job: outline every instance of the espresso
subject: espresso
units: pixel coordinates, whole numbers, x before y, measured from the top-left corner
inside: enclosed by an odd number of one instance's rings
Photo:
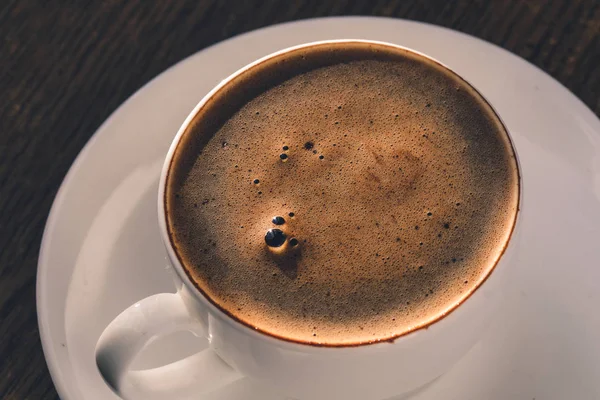
[[[513,149],[503,125],[485,100],[460,77],[425,57],[390,46],[349,42],[305,47],[262,62],[231,81],[201,108],[183,135],[171,164],[165,194],[167,221],[171,242],[190,279],[211,302],[234,318],[255,329],[286,340],[330,346],[354,345],[393,339],[437,321],[464,301],[491,273],[511,236],[519,203],[519,173]]]

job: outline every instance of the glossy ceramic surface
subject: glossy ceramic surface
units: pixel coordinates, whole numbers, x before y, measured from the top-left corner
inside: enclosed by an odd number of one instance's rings
[[[600,121],[578,99],[542,71],[502,49],[460,33],[420,23],[378,18],[340,18],[304,21],[267,28],[220,43],[185,60],[154,79],[119,108],[100,128],[72,166],[57,196],[46,227],[39,261],[38,282],[38,309],[42,342],[52,376],[62,399],[115,399],[95,368],[94,346],[104,327],[121,311],[140,298],[159,292],[174,291],[158,229],[156,197],[161,166],[175,132],[198,101],[222,79],[249,62],[277,50],[309,41],[350,37],[386,41],[412,48],[440,60],[472,83],[496,108],[512,135],[521,160],[526,190],[521,237],[522,244],[506,306],[483,338],[453,369],[425,388],[402,398],[419,399],[600,399],[600,311],[600,151]],[[207,346],[189,333],[154,342],[134,364],[143,369],[181,358]],[[282,399],[270,390],[243,379],[201,399]]]

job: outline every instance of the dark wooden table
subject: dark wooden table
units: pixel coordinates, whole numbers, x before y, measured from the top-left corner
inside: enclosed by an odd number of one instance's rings
[[[334,15],[378,15],[418,20],[453,28],[497,44],[523,57],[551,74],[584,101],[596,114],[600,116],[600,0],[509,1],[505,0],[412,1],[390,0],[295,0],[197,1],[108,0],[100,1],[68,0],[1,0],[0,8],[0,399],[57,399],[41,349],[36,316],[35,293],[36,264],[42,232],[53,198],[72,161],[100,124],[127,98],[149,80],[173,64],[207,46],[238,34],[268,25],[291,20]]]

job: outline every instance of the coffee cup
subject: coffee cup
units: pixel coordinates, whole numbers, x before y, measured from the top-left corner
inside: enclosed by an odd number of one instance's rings
[[[479,277],[475,286],[461,292],[461,296],[436,317],[407,328],[397,335],[376,335],[372,341],[361,336],[355,340],[320,339],[317,335],[292,337],[276,334],[231,311],[199,286],[188,268],[183,265],[181,254],[174,244],[173,228],[169,224],[169,182],[181,143],[198,121],[199,115],[219,96],[226,96],[232,86],[248,84],[242,79],[268,63],[290,57],[298,52],[312,52],[325,46],[367,46],[371,49],[390,49],[430,63],[443,70],[471,91],[467,96],[476,96],[505,131],[497,115],[479,93],[445,66],[422,54],[393,44],[361,40],[336,40],[311,43],[286,49],[267,56],[244,67],[223,81],[204,97],[187,118],[178,132],[167,155],[160,179],[158,198],[159,227],[176,283],[177,293],[160,293],[141,300],[125,310],[112,321],[99,338],[95,355],[98,368],[105,381],[118,395],[127,400],[146,399],[187,399],[216,390],[241,378],[246,377],[293,398],[304,399],[336,398],[353,399],[382,399],[418,389],[446,372],[464,356],[482,336],[499,306],[507,285],[507,274],[514,262],[519,225],[522,184],[518,168],[518,161],[508,133],[504,132],[514,165],[516,175],[514,212],[504,241],[489,271]],[[133,359],[153,340],[179,331],[189,331],[208,341],[210,347],[199,353],[158,368],[136,371],[130,369]],[[266,238],[265,257],[275,263],[286,256],[269,249],[270,243]],[[264,226],[271,240],[281,220],[274,219]],[[292,255],[297,242],[283,242],[283,249]],[[314,143],[302,140],[305,152],[312,154]],[[287,150],[282,150],[280,162],[287,161]],[[287,219],[300,217],[292,213],[279,218]],[[449,229],[444,222],[440,229]],[[256,185],[257,178],[248,183]],[[288,234],[287,241],[295,238]]]

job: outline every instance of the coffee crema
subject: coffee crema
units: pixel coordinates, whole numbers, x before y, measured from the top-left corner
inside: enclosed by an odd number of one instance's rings
[[[459,76],[424,56],[392,46],[361,42],[325,43],[296,49],[263,61],[234,78],[206,102],[187,127],[171,161],[165,194],[167,225],[173,247],[191,281],[216,306],[240,322],[272,336],[291,341],[328,346],[347,346],[390,340],[435,322],[456,308],[487,278],[503,253],[513,230],[519,205],[519,170],[506,129],[486,101]]]

